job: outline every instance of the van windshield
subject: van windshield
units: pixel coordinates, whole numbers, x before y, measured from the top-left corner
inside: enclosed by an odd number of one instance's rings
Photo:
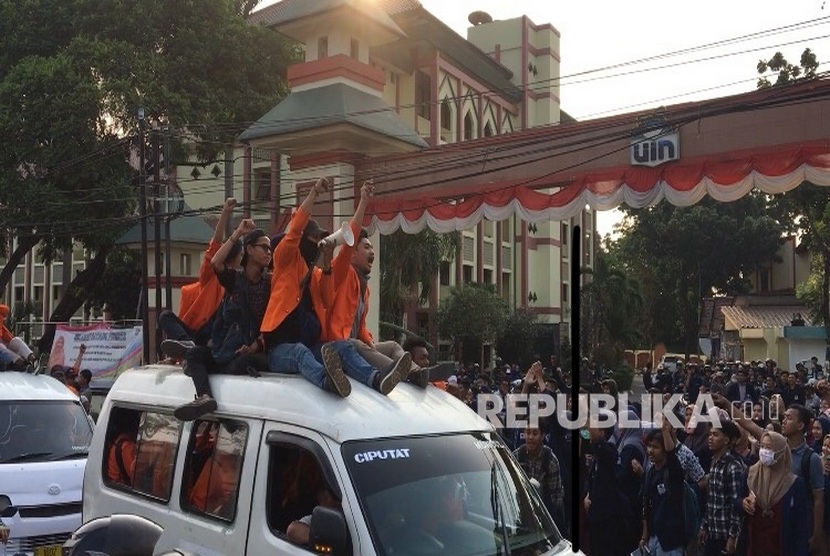
[[[21,462],[52,461],[86,457],[92,436],[92,428],[86,413],[79,402],[67,401],[1,401],[0,406],[0,464]]]
[[[508,450],[497,436],[489,433],[469,433],[441,436],[347,442],[341,450],[353,481],[378,554],[399,556],[425,554],[454,556],[541,555],[565,546],[562,539],[534,489],[511,458]]]

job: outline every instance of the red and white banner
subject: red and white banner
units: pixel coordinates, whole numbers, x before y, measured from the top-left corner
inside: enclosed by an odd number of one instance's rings
[[[745,153],[673,163],[653,168],[627,166],[573,176],[569,184],[550,194],[520,184],[498,183],[489,188],[466,188],[462,182],[453,185],[452,190],[464,200],[452,202],[424,197],[403,199],[390,196],[388,200],[379,199],[370,204],[371,225],[383,234],[390,234],[399,228],[408,233],[417,233],[426,228],[441,233],[471,229],[481,220],[501,221],[515,214],[527,222],[539,222],[563,220],[575,217],[587,206],[597,210],[611,210],[623,204],[633,208],[644,208],[664,200],[678,206],[692,206],[707,195],[718,201],[731,202],[743,197],[754,188],[768,194],[784,193],[807,181],[819,186],[830,186],[830,144],[760,149]],[[518,183],[540,182],[530,176]]]

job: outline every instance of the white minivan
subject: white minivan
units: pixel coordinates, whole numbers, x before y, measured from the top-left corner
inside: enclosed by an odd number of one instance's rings
[[[298,376],[264,373],[261,377],[213,375],[210,382],[218,403],[218,412],[188,424],[175,420],[172,409],[194,398],[193,382],[176,367],[158,365],[126,371],[117,379],[102,407],[92,444],[84,484],[83,525],[65,545],[65,555],[111,554],[156,555],[245,555],[256,556],[325,554],[364,555],[479,555],[518,554],[572,555],[570,544],[563,540],[535,490],[492,427],[460,401],[438,389],[401,384],[387,397],[353,381],[352,394],[344,400],[325,392]],[[310,519],[310,541],[305,547],[290,542],[287,532],[289,525],[303,518]],[[329,494],[339,505],[323,507],[321,494]]]
[[[10,541],[4,546],[0,543],[0,555],[61,556],[63,544],[81,523],[82,491],[84,469],[93,430],[78,397],[51,376],[8,371],[0,373],[0,496],[5,495],[12,507],[2,522],[11,529]]]

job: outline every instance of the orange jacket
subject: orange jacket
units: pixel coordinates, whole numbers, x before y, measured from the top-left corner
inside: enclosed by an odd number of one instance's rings
[[[335,289],[332,299],[327,303],[329,307],[328,318],[323,335],[325,341],[341,340],[350,338],[356,314],[359,306],[360,287],[360,278],[351,263],[354,248],[344,244],[332,263],[332,285]],[[368,311],[370,293],[367,285],[364,294],[364,309],[360,319],[360,325],[357,338],[370,345],[374,344],[373,337],[366,326],[366,315]],[[359,237],[360,227],[357,223],[351,223],[352,230],[355,238]]]
[[[261,332],[267,333],[274,331],[299,304],[301,300],[301,284],[308,271],[308,265],[302,257],[299,247],[304,229],[310,218],[310,213],[300,208],[291,218],[285,235],[273,252],[273,271],[269,301],[260,328]],[[328,276],[323,275],[321,269],[315,267],[309,285],[315,312],[321,324],[321,328],[325,329],[326,317],[326,300],[332,296],[323,294],[323,290],[331,287],[331,281]]]
[[[8,344],[8,342],[12,340],[14,336],[8,329],[5,325],[5,322],[0,322],[0,339],[4,343]],[[10,310],[8,306],[4,305],[0,305],[0,317],[2,317],[3,321],[9,316]]]
[[[204,326],[217,311],[221,303],[225,293],[211,264],[212,258],[221,247],[220,243],[215,242],[211,239],[200,268],[199,281],[181,287],[181,297],[179,313],[179,317],[184,324],[193,331],[197,331]]]
[[[131,437],[125,433],[120,433],[114,440],[110,447],[107,460],[107,480],[131,486],[133,486],[136,456],[136,447],[135,438]],[[116,453],[119,449],[121,453],[121,457],[127,477],[123,477]]]
[[[241,458],[230,453],[218,452],[214,451],[213,455],[204,465],[190,493],[189,502],[191,506],[204,512],[229,518],[234,510],[229,504],[234,498],[237,491]]]

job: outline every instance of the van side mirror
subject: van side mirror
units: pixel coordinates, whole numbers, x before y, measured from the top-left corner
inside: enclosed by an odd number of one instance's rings
[[[313,510],[310,530],[309,543],[314,551],[335,554],[341,554],[346,552],[348,540],[348,530],[344,516],[341,511],[317,505]]]
[[[12,506],[10,498],[6,495],[0,495],[0,517],[13,517],[18,511],[16,507]]]

